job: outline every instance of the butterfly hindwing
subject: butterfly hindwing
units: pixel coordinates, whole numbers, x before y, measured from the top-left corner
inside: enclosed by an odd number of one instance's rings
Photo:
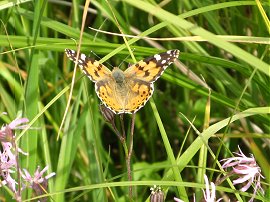
[[[121,101],[122,99],[116,94],[115,89],[116,87],[114,82],[110,79],[106,80],[104,80],[96,82],[95,87],[96,92],[98,96],[104,105],[116,114],[123,113],[123,109],[124,107],[122,103],[121,105]]]
[[[128,100],[125,106],[125,113],[136,113],[139,109],[143,107],[150,98],[152,95],[154,91],[154,87],[153,83],[145,82],[139,80],[137,81],[132,81],[131,84],[132,85],[130,93],[132,99],[128,99]]]

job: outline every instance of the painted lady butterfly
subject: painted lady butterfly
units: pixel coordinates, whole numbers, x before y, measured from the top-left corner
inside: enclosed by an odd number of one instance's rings
[[[111,71],[98,61],[88,57],[84,54],[80,54],[78,60],[78,64],[86,76],[95,83],[95,90],[98,96],[105,106],[111,110],[116,114],[127,113],[135,113],[146,104],[152,95],[154,90],[154,83],[162,74],[166,68],[178,58],[180,51],[178,50],[168,50],[168,51],[160,54],[156,54],[141,61],[131,66],[124,71],[116,67]],[[76,58],[77,52],[69,49],[65,49],[68,58],[75,62]]]

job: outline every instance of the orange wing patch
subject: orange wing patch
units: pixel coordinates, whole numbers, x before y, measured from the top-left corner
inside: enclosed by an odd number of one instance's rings
[[[153,94],[154,88],[153,84],[151,83],[141,82],[143,83],[134,83],[134,84],[129,95],[130,97],[131,98],[127,100],[127,103],[125,107],[125,113],[136,113],[139,109],[143,107]]]
[[[136,83],[132,81],[126,85],[130,85],[129,86],[125,95],[125,96],[121,95],[121,93],[115,90],[117,88],[117,84],[113,83],[113,80],[105,82],[106,81],[100,81],[96,83],[96,91],[98,96],[104,104],[104,105],[115,113],[117,114],[126,113],[130,113],[130,114],[134,113],[144,106],[149,99],[152,95],[154,90],[154,88],[153,84],[145,82],[140,82]]]
[[[103,81],[100,81],[95,84],[95,89],[98,96],[105,106],[111,110],[116,114],[123,113],[123,105],[119,103],[118,99],[119,99],[115,93],[114,89],[114,85],[112,85],[112,83],[108,81],[107,82]]]
[[[137,64],[133,65],[126,70],[125,73],[127,77],[131,77],[135,75],[137,77],[144,81],[152,82],[156,80],[161,75],[164,70],[162,67],[160,67],[156,66],[156,63],[152,62],[146,63],[142,60],[143,61],[139,61]]]
[[[110,75],[110,70],[105,67],[105,66],[101,64],[97,61],[94,61],[88,60],[86,64],[86,66],[83,66],[81,67],[83,72],[93,81],[95,82],[105,78]]]
[[[78,63],[79,66],[86,75],[94,82],[96,82],[109,76],[110,74],[111,76],[111,71],[106,67],[104,65],[93,59],[88,57],[84,54],[79,54]],[[65,51],[70,60],[72,60],[75,64],[76,60],[77,52],[73,50],[67,49],[65,49]]]
[[[138,79],[149,82],[153,82],[157,80],[162,74],[166,68],[178,58],[179,54],[179,50],[171,50],[166,52],[152,56],[138,62],[127,69],[124,72],[127,78],[130,78],[135,77]]]

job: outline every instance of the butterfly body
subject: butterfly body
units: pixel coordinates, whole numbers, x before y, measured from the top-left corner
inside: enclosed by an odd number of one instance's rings
[[[112,76],[116,83],[121,84],[125,83],[125,76],[123,71],[117,67],[115,67],[112,72]]]
[[[153,84],[162,74],[167,67],[179,56],[179,50],[171,50],[164,53],[158,54],[140,61],[136,64],[132,65],[124,71],[116,67],[111,71],[106,67],[97,61],[88,57],[84,54],[80,54],[78,60],[78,64],[82,70],[95,84],[95,90],[98,96],[105,106],[117,114],[126,113],[135,113],[142,107],[143,107],[153,94],[154,88]],[[76,61],[77,52],[66,48],[66,54],[72,61]]]

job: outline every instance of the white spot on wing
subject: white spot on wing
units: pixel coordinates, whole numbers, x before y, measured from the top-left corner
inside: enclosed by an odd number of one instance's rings
[[[169,66],[163,66],[164,69],[168,67]]]
[[[84,62],[86,58],[86,55],[85,54],[81,54],[81,58]]]
[[[159,54],[155,54],[154,57],[157,61],[161,60],[161,56]]]

